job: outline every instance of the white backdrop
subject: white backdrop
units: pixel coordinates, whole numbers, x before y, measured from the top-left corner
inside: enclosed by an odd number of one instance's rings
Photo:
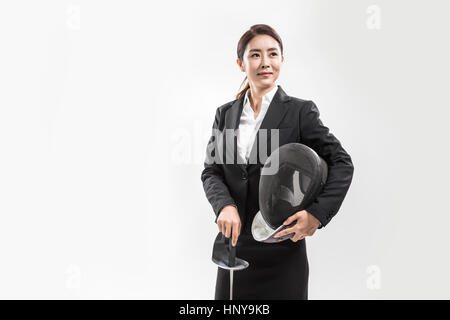
[[[449,152],[448,143],[450,47],[448,40],[450,6],[447,1],[328,0],[276,1],[182,1],[162,2],[140,1],[8,1],[0,3],[0,298],[115,299],[213,299],[217,267],[211,261],[212,244],[217,231],[212,209],[205,196],[200,179],[205,151],[216,108],[234,98],[245,75],[236,66],[236,46],[241,35],[253,24],[266,23],[275,28],[283,40],[285,60],[278,83],[291,96],[315,101],[323,120],[353,158],[355,169],[352,185],[339,212],[330,223],[306,239],[310,270],[309,299],[448,299],[450,259],[448,253],[450,212],[447,205]]]

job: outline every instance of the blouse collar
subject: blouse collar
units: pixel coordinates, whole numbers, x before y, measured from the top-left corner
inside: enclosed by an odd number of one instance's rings
[[[262,99],[262,108],[265,107],[267,108],[270,104],[274,96],[278,89],[278,85],[275,85],[274,88],[265,94]],[[250,91],[250,87],[248,90],[246,90],[244,101],[244,106],[248,104],[249,108],[250,106],[250,102],[248,96]]]

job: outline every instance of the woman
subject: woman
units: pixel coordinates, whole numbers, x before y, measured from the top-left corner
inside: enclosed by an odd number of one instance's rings
[[[236,99],[217,108],[213,129],[215,133],[209,141],[207,156],[201,178],[206,196],[215,212],[218,228],[227,238],[232,237],[232,242],[236,249],[236,256],[249,262],[249,268],[234,273],[233,294],[235,299],[307,299],[309,268],[306,250],[305,237],[313,235],[317,229],[326,226],[339,209],[350,186],[353,174],[352,160],[339,141],[319,119],[319,111],[313,102],[288,96],[280,86],[276,84],[284,60],[282,42],[278,34],[269,25],[259,24],[251,27],[240,39],[237,50],[237,62],[242,72],[246,73],[247,85],[237,94]],[[259,155],[259,143],[261,131],[269,129],[278,129],[280,146],[287,143],[298,142],[307,145],[316,151],[328,164],[328,179],[321,193],[314,203],[288,218],[286,224],[296,221],[295,225],[278,233],[277,236],[294,233],[290,240],[274,243],[255,242],[251,234],[251,223],[259,208],[258,197],[260,172],[264,163],[257,157],[258,161],[250,161],[255,154]],[[229,299],[229,271],[218,267],[215,294],[215,299]],[[218,132],[223,133],[227,129],[236,130],[236,139],[230,139],[224,134],[226,143],[218,145]],[[229,142],[236,143],[236,149],[229,150]],[[226,156],[233,152],[232,163]],[[266,150],[270,150],[270,143]]]

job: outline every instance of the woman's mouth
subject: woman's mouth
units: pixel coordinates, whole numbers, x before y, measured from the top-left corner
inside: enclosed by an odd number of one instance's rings
[[[259,73],[258,75],[262,77],[266,78],[272,75],[272,73]]]

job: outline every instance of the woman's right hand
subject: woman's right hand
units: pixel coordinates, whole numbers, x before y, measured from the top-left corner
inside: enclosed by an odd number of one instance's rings
[[[240,217],[237,210],[235,206],[231,205],[228,205],[221,209],[219,216],[217,220],[217,224],[220,232],[224,234],[226,238],[230,238],[230,235],[232,235],[232,246],[236,246],[237,241],[240,234],[241,224]]]

